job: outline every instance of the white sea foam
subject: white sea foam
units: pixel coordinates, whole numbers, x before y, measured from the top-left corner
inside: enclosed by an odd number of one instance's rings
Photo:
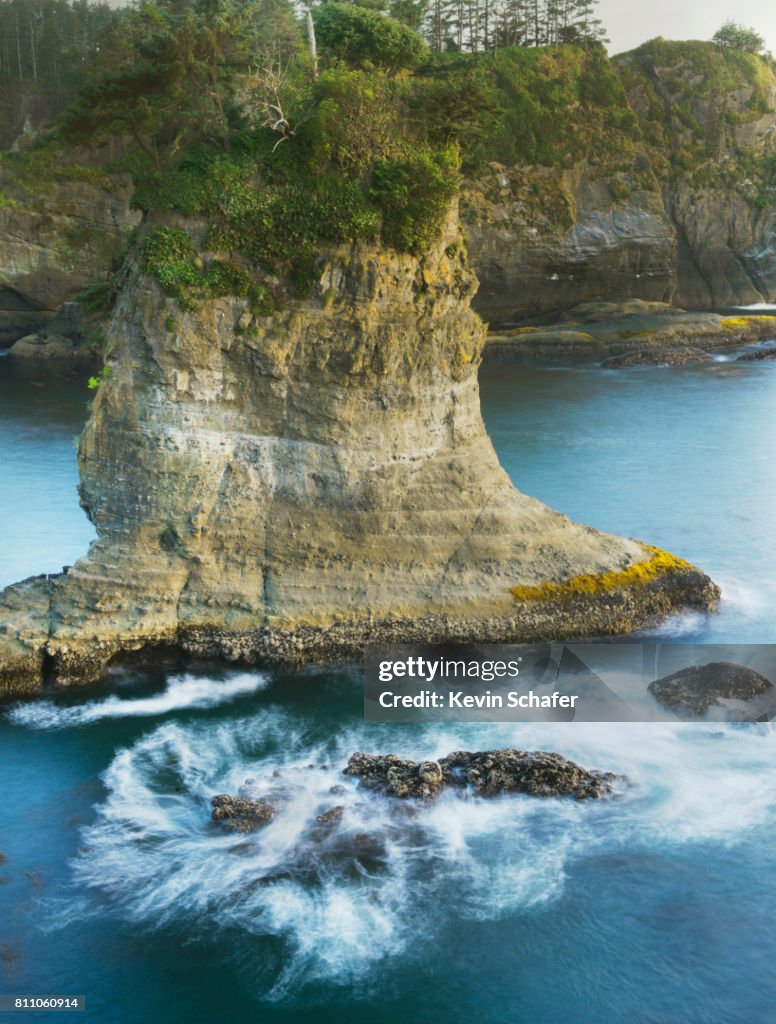
[[[687,843],[739,843],[755,829],[774,826],[776,805],[776,744],[766,731],[689,725],[455,725],[394,728],[353,722],[322,740],[312,719],[270,706],[255,715],[216,725],[207,722],[163,724],[115,757],[103,779],[108,793],[93,825],[83,830],[83,850],[72,866],[81,893],[90,887],[103,893],[123,915],[150,928],[164,925],[211,930],[230,928],[284,942],[283,966],[273,980],[275,997],[314,980],[353,985],[399,954],[412,959],[421,933],[428,942],[451,914],[462,919],[492,920],[541,907],[561,896],[575,865],[591,855],[621,851],[666,851]],[[439,756],[454,749],[508,747],[557,750],[584,765],[626,773],[632,783],[614,799],[591,803],[512,796],[490,801],[447,793],[430,808],[394,801],[366,792],[340,772],[351,752],[361,749],[416,757]],[[219,791],[266,797],[276,802],[280,812],[266,828],[252,835],[224,835],[210,826],[210,797]],[[314,819],[335,804],[344,808],[339,823],[323,831]]]
[[[221,680],[189,675],[171,678],[164,692],[148,697],[126,699],[113,695],[102,700],[74,706],[61,706],[47,700],[19,703],[8,709],[7,716],[13,723],[36,729],[61,729],[88,724],[108,718],[161,716],[170,712],[194,708],[210,708],[229,702],[239,696],[260,690],[268,685],[268,677],[258,673],[240,673]]]
[[[771,607],[772,597],[765,588],[752,585],[739,579],[721,573],[714,575],[722,592],[722,605],[724,609],[743,614],[749,621],[757,621]]]
[[[642,630],[637,634],[639,638],[649,639],[655,637],[662,639],[670,638],[672,640],[687,639],[700,634],[709,617],[706,613],[689,609],[685,610],[672,614],[652,628]]]

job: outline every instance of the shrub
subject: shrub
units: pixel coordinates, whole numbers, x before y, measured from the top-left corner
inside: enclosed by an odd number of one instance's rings
[[[765,40],[756,30],[737,23],[729,19],[714,35],[711,40],[717,44],[750,53],[760,53],[765,47]]]
[[[383,239],[387,244],[400,251],[421,255],[439,238],[450,202],[459,187],[459,157],[457,147],[451,146],[438,152],[427,151],[402,161],[381,161],[375,168],[372,194],[383,211]]]
[[[197,285],[200,281],[200,274],[196,265],[197,254],[186,232],[181,229],[172,227],[154,228],[146,237],[143,247],[143,269],[155,277],[166,294],[179,298],[183,297],[188,287]]]
[[[241,268],[237,267],[232,264],[214,260],[201,278],[200,283],[202,291],[206,297],[215,298],[231,295],[240,296],[247,296],[252,286],[252,278]]]
[[[316,85],[316,112],[304,130],[304,139],[311,147],[314,164],[324,167],[333,162],[344,170],[351,170],[360,175],[378,161],[395,153],[400,139],[399,118],[399,105],[393,82],[384,70],[368,72],[337,66],[323,71]]]
[[[249,297],[255,287],[252,277],[243,269],[228,262],[215,260],[204,270],[197,253],[186,232],[179,228],[166,227],[153,229],[146,237],[143,247],[143,269],[155,277],[167,295],[177,298],[184,309],[191,308],[192,298],[217,298],[231,295]],[[175,329],[175,319],[168,315],[166,322],[168,331]]]
[[[403,69],[412,70],[419,66],[428,55],[428,47],[417,34],[398,22],[374,11],[352,4],[326,2],[315,8],[313,14],[317,39],[323,54],[331,58],[338,58],[353,66],[360,67],[371,65],[395,72]]]

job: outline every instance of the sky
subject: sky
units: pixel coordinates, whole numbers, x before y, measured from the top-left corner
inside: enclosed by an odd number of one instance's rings
[[[756,30],[765,38],[767,48],[776,53],[776,5],[768,0],[647,0],[641,3],[630,0],[599,0],[598,15],[604,23],[611,41],[608,47],[610,53],[618,53],[631,49],[650,38],[660,35],[668,39],[708,39],[729,18]]]

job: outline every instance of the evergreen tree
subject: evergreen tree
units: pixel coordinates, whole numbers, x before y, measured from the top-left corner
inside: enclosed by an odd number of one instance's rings
[[[714,35],[711,40],[718,45],[751,53],[760,53],[765,47],[765,39],[752,28],[748,28],[729,19]]]
[[[289,59],[301,45],[301,33],[289,1],[278,0],[146,0],[124,21],[124,39],[111,38],[112,70],[99,76],[66,115],[63,128],[73,138],[87,140],[113,135],[130,135],[141,149],[158,164],[160,147],[174,152],[194,136],[230,149],[230,134],[240,115],[233,91],[237,81],[249,77],[270,53],[273,60]]]
[[[431,0],[425,24],[426,36],[433,50],[479,51],[514,45],[539,46],[579,43],[606,42],[606,35],[601,22],[595,15],[597,0]]]

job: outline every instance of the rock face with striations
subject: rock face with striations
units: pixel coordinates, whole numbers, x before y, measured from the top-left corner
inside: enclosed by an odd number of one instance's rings
[[[81,501],[99,533],[88,554],[59,577],[25,581],[0,595],[0,679],[7,688],[38,685],[42,674],[66,684],[95,677],[115,653],[165,641],[196,653],[251,661],[262,658],[297,660],[358,655],[365,640],[504,641],[627,631],[686,605],[710,608],[720,592],[702,572],[666,553],[580,525],[516,490],[499,463],[480,416],[477,373],[485,330],[469,306],[477,281],[468,267],[453,209],[443,236],[422,260],[361,243],[319,254],[315,291],[306,300],[290,299],[272,316],[253,315],[242,298],[211,299],[182,312],[135,260],[129,262],[110,330],[109,377],[100,387],[80,447]],[[203,250],[203,230],[188,223],[191,239]]]
[[[128,175],[100,175],[94,172],[94,180],[51,180],[38,183],[32,194],[4,179],[0,179],[0,190],[8,192],[10,203],[0,206],[0,348],[10,347],[18,340],[44,329],[50,334],[77,339],[80,329],[78,313],[71,300],[92,280],[104,278],[132,227],[137,225],[140,215],[129,207],[132,185]]]
[[[634,298],[671,303],[677,289],[677,248],[674,228],[646,156],[632,162],[628,174],[608,175],[583,160],[568,168],[492,166],[480,179],[467,185],[465,220],[468,241],[481,286],[475,305],[490,322],[503,323],[596,300],[622,300]]]

